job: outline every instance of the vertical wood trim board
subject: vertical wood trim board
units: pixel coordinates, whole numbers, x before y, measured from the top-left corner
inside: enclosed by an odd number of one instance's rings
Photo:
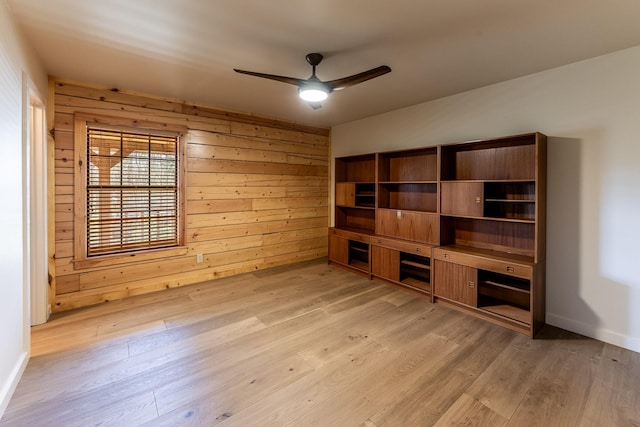
[[[55,302],[52,311],[57,312],[149,292],[326,256],[329,213],[329,164],[330,130],[183,104],[179,102],[64,81],[56,79],[54,92],[55,116],[52,133],[55,145],[54,175],[55,225]],[[75,162],[80,154],[74,152],[75,129],[73,117],[77,114],[113,117],[130,126],[161,123],[168,127],[186,127],[184,198],[185,250],[167,252],[167,256],[140,253],[134,257],[114,263],[76,263],[74,235],[83,232],[75,218],[76,204],[84,198],[76,192]],[[197,263],[197,254],[203,254],[203,263]]]

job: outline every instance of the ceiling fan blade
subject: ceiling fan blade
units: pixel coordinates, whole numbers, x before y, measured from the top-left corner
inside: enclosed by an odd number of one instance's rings
[[[237,69],[233,69],[238,73],[269,79],[298,86],[307,81],[306,80],[283,76],[268,74],[249,71]]]
[[[332,88],[333,91],[341,90],[348,87],[361,83],[366,81],[383,75],[392,71],[389,66],[383,65],[370,70],[366,71],[347,77],[325,82],[323,83]]]

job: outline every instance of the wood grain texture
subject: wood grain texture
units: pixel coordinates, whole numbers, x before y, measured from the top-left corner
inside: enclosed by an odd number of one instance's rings
[[[365,426],[372,427],[472,425],[483,426],[628,426],[640,425],[640,355],[546,325],[536,340],[463,314],[329,265],[322,259],[238,275],[56,314],[49,323],[32,328],[32,358],[0,423],[0,427],[116,425],[131,426]]]
[[[328,196],[329,130],[185,104],[180,101],[153,97],[58,79],[52,81],[52,107],[55,113],[51,129],[55,145],[52,155],[51,199],[55,204],[50,210],[56,237],[51,239],[52,278],[61,284],[55,288],[54,312],[62,311],[139,294],[284,264],[326,256],[328,251],[326,232],[329,221]],[[121,125],[179,130],[183,135],[185,153],[183,191],[180,207],[184,220],[184,244],[182,253],[167,251],[166,256],[149,258],[137,255],[111,265],[104,261],[82,260],[84,227],[82,171],[77,165],[85,158],[78,142],[84,139],[75,123],[77,118]],[[204,263],[196,263],[196,254],[203,254]],[[324,228],[324,234],[317,233],[319,228]]]

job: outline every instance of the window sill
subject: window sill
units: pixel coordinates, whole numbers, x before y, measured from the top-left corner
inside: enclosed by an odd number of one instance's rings
[[[178,246],[169,248],[153,249],[122,254],[115,254],[98,256],[90,258],[74,260],[74,269],[79,270],[110,266],[122,264],[128,264],[137,262],[148,261],[186,255],[189,249],[185,246]]]

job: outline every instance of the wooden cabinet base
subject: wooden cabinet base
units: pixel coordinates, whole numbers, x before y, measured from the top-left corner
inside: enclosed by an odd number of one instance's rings
[[[435,270],[434,289],[435,301],[522,333],[532,337],[543,327],[545,319],[544,263],[534,263],[531,257],[509,254],[500,254],[482,249],[451,245],[434,248],[433,253]]]
[[[370,254],[369,235],[335,228],[329,228],[329,263],[343,267],[370,279]]]

